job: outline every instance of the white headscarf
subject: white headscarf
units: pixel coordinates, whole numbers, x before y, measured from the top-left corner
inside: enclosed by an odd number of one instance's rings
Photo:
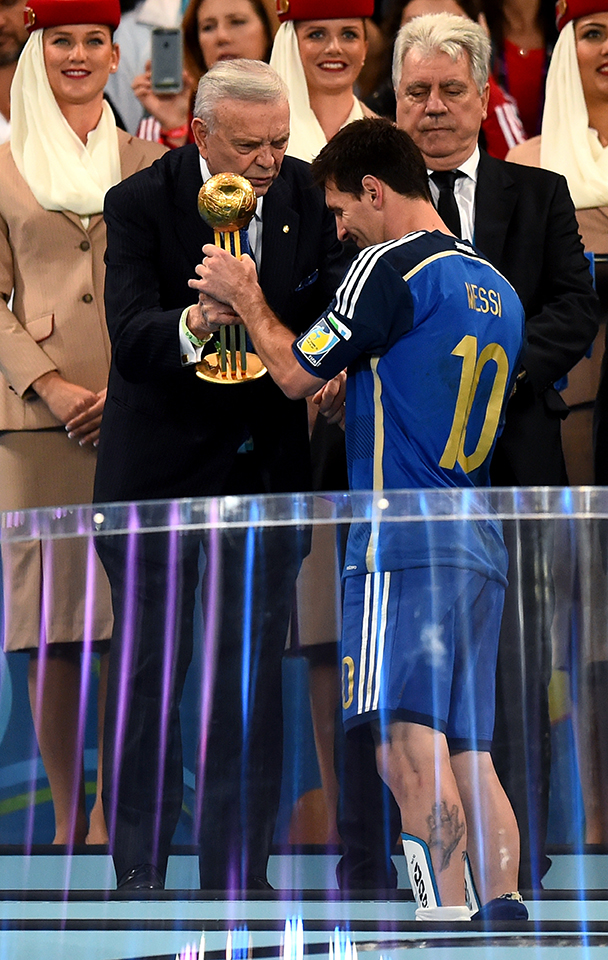
[[[596,133],[588,127],[589,121],[576,53],[574,25],[571,20],[563,29],[553,51],[547,76],[545,104],[542,119],[540,163],[543,167],[565,175],[576,209],[594,208],[608,205],[608,149],[602,146]]]
[[[288,88],[290,111],[290,137],[286,154],[310,162],[315,158],[328,141],[310,105],[307,83],[300,55],[297,37],[293,21],[286,21],[279,27],[273,43],[270,64],[284,81]],[[353,95],[353,108],[345,123],[363,118],[364,114],[358,100]]]
[[[109,104],[104,101],[101,119],[96,127],[89,135],[85,146],[69,125],[59,108],[51,89],[45,68],[42,41],[43,30],[32,32],[20,56],[11,88],[11,149],[16,165],[38,202],[44,209],[72,211],[82,217],[102,212],[105,192],[121,179],[120,160],[115,120]]]

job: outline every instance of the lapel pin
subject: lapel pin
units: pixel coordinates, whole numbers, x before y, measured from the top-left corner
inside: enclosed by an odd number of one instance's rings
[[[290,228],[288,224],[285,224],[283,227],[283,231],[285,234],[289,233]]]

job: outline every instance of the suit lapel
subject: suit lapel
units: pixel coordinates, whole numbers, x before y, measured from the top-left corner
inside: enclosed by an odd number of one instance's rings
[[[263,212],[262,257],[260,276],[260,283],[267,299],[274,308],[279,310],[293,291],[293,271],[297,247],[300,217],[291,204],[291,192],[285,180],[279,175],[264,199]]]
[[[92,229],[102,222],[103,218],[102,214],[94,214],[89,217],[89,222],[88,227],[86,230],[79,215],[70,211],[63,210],[58,212],[76,225],[79,230],[84,234],[91,233]]]
[[[516,184],[504,163],[493,158],[481,151],[478,172],[475,209],[475,226],[474,245],[495,265],[500,267],[508,228],[517,200]]]

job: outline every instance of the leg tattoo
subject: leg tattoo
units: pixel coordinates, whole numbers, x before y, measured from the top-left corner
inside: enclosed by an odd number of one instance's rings
[[[460,818],[458,806],[454,804],[449,810],[446,801],[442,801],[433,805],[432,812],[427,819],[429,830],[429,838],[427,842],[429,849],[435,849],[438,855],[438,867],[439,873],[448,868],[453,853],[465,833],[465,824]]]

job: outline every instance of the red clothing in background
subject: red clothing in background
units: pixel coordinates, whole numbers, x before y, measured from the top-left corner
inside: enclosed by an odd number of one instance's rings
[[[539,134],[542,114],[547,63],[547,53],[544,48],[534,49],[522,52],[518,46],[505,38],[502,59],[502,64],[498,64],[495,74],[503,83],[511,97],[515,100],[524,129],[528,138]]]
[[[498,159],[504,159],[507,153],[513,146],[526,140],[526,134],[518,113],[516,104],[513,98],[500,87],[492,75],[489,79],[490,90],[487,119],[481,123],[487,152]]]

